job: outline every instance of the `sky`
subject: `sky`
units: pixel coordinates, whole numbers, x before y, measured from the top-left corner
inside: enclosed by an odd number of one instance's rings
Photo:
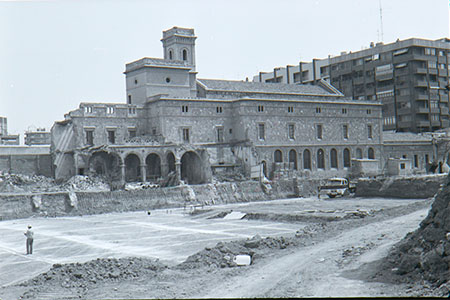
[[[0,116],[8,118],[8,133],[20,134],[22,142],[25,131],[43,127],[49,130],[55,121],[63,120],[65,114],[78,108],[80,102],[126,103],[124,64],[146,57],[162,58],[162,31],[174,26],[193,28],[197,37],[196,50],[197,78],[241,80],[251,79],[261,71],[271,71],[275,68],[338,54],[342,51],[357,51],[368,47],[371,41],[389,43],[414,37],[432,40],[449,36],[449,0],[230,0],[146,0],[69,0],[29,1],[0,0]],[[380,19],[380,3],[382,12]]]

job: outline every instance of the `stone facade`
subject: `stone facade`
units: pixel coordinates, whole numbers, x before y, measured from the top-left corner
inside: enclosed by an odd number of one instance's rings
[[[127,104],[103,103],[81,103],[79,108],[66,114],[64,121],[56,122],[52,129],[52,152],[54,159],[56,179],[63,179],[78,174],[93,172],[104,174],[119,174],[114,180],[122,181],[143,181],[167,178],[172,174],[189,183],[209,182],[215,172],[239,171],[249,177],[252,167],[261,165],[266,176],[272,178],[281,178],[285,173],[318,178],[337,176],[347,176],[350,172],[352,159],[371,159],[381,170],[382,144],[381,104],[373,101],[354,101],[346,97],[326,82],[320,81],[313,85],[299,85],[260,83],[240,81],[197,79],[195,68],[195,36],[193,30],[175,27],[163,33],[164,59],[145,58],[126,65]]]

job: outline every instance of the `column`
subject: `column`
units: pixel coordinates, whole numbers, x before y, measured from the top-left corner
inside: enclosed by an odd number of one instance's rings
[[[146,182],[146,170],[147,172],[146,167],[147,167],[146,164],[141,164],[140,166],[141,176],[141,180],[142,182]]]
[[[120,164],[120,182],[122,186],[125,184],[125,164]]]
[[[179,180],[181,180],[181,162],[177,161],[175,163],[177,178]]]

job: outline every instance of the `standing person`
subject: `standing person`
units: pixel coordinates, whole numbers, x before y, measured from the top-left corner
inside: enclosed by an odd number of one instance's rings
[[[31,231],[32,226],[30,225],[28,225],[28,227],[27,231],[23,234],[27,237],[26,242],[26,246],[27,254],[32,254],[33,250],[33,238],[34,234],[32,230]]]

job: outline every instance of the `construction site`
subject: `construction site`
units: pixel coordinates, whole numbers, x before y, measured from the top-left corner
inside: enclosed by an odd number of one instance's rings
[[[274,184],[269,188],[256,181],[226,182],[198,185],[183,185],[165,188],[136,185],[131,190],[113,191],[100,179],[77,175],[66,183],[58,184],[51,179],[37,176],[2,174],[0,186],[1,195],[0,288],[1,299],[138,299],[165,298],[313,297],[448,296],[450,288],[449,277],[450,238],[449,199],[450,188],[445,174],[361,180],[357,182],[356,193],[336,198],[318,197],[316,192],[303,196],[294,194],[300,190],[293,184]],[[24,231],[31,224],[34,231],[34,249],[32,255],[26,255]]]
[[[162,34],[163,58],[144,57],[125,65],[126,97],[122,103],[82,102],[57,122],[45,136],[50,146],[0,146],[0,300],[31,299],[96,299],[223,298],[450,296],[450,189],[449,185],[450,131],[446,129],[420,133],[383,131],[383,105],[380,99],[351,99],[325,80],[297,84],[208,79],[197,78],[195,51],[196,36],[192,28],[171,27]],[[381,67],[379,81],[391,73]]]

